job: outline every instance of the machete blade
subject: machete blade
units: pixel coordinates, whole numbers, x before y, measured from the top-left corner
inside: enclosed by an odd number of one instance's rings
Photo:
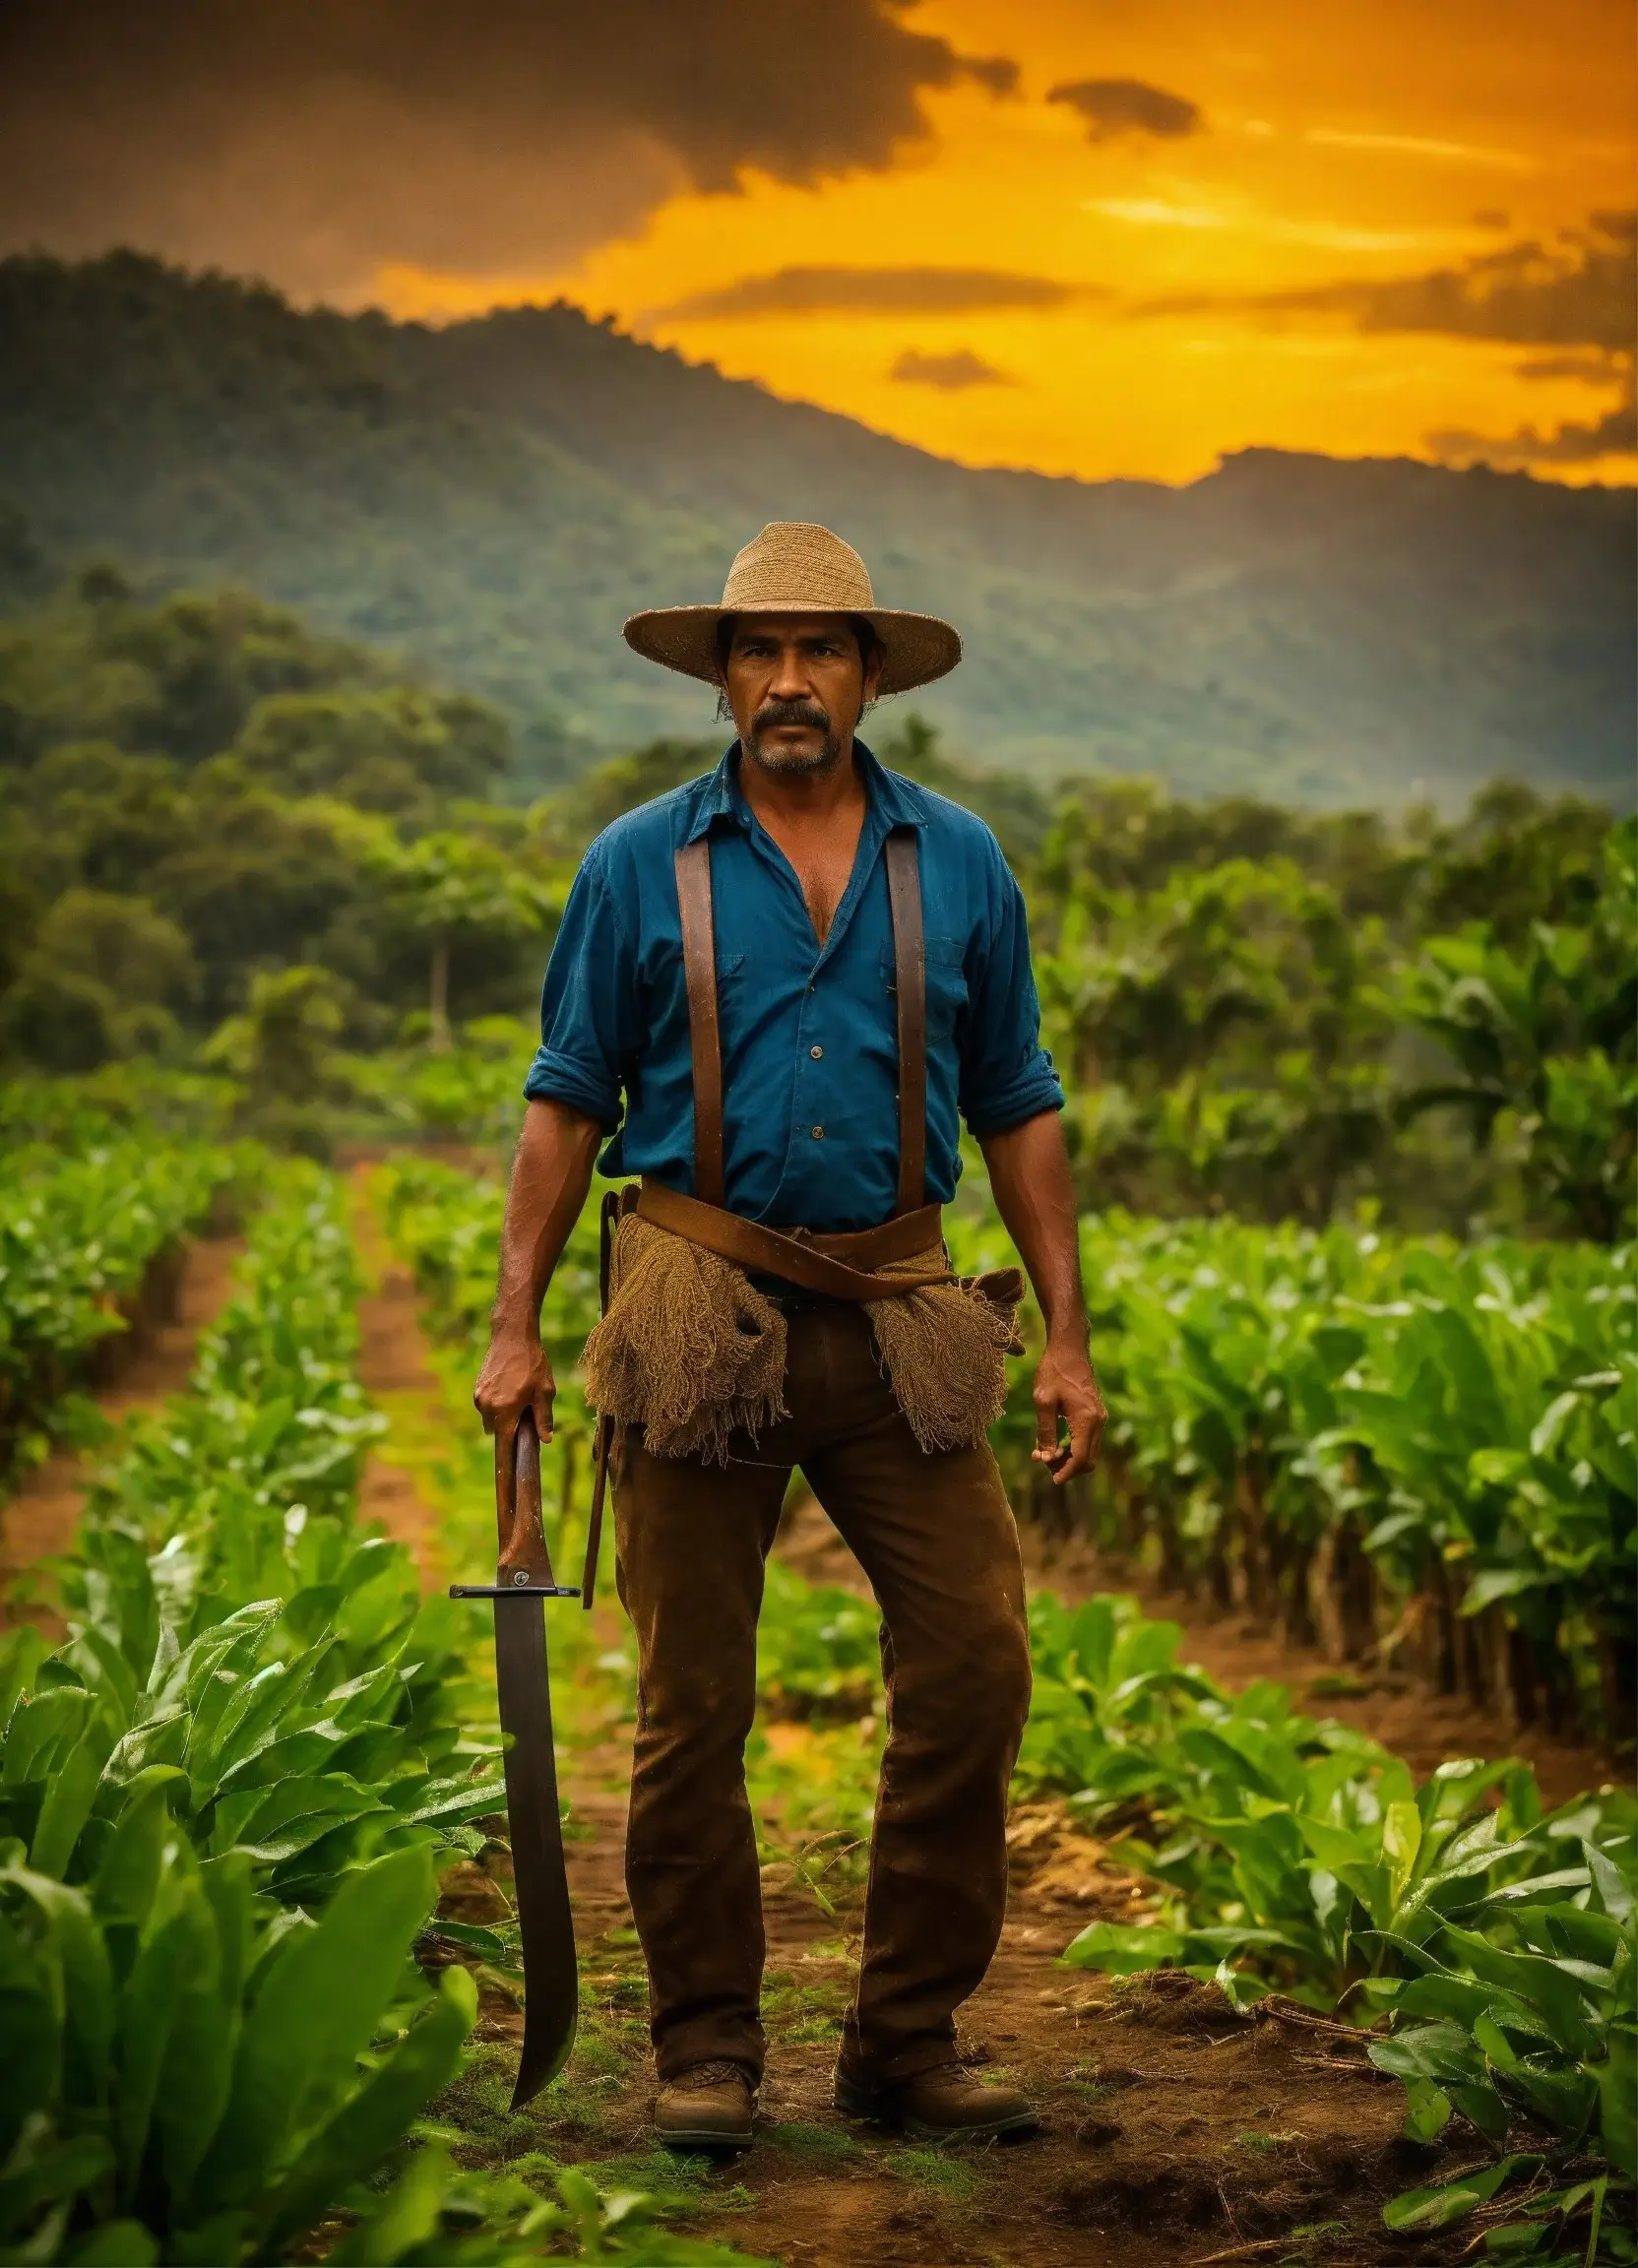
[[[578,1967],[565,1865],[554,1755],[543,1600],[515,1598],[495,1602],[495,1651],[516,1905],[521,1933],[525,1983],[525,2031],[512,2107],[521,2109],[564,2067],[575,2040],[578,2016]]]
[[[556,1585],[541,1522],[538,1437],[533,1416],[526,1413],[517,1429],[512,1474],[506,1476],[497,1450],[497,1508],[501,1551],[494,1585],[449,1587],[452,1598],[488,1597],[494,1604],[496,1672],[516,1907],[522,1942],[525,1988],[525,2036],[511,2108],[521,2109],[561,2071],[573,2047],[578,2021],[579,1979],[557,1791],[543,1600],[579,1596],[576,1590]]]

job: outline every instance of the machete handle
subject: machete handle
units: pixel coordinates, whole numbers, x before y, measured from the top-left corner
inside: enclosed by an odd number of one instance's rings
[[[540,1444],[533,1411],[523,1412],[515,1433],[511,1520],[509,1530],[506,1523],[505,1492],[497,1458],[497,1514],[499,1557],[495,1584],[506,1592],[525,1587],[540,1592],[555,1591],[556,1585],[542,1525],[540,1482]]]

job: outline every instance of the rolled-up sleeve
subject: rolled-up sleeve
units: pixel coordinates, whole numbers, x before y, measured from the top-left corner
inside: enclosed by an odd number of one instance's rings
[[[598,1121],[605,1134],[613,1134],[620,1125],[622,1071],[636,1057],[640,1030],[634,954],[606,877],[599,846],[594,845],[573,883],[545,975],[541,1003],[541,1040],[523,1090],[529,1099],[557,1101]]]
[[[1040,1044],[1040,1005],[1032,968],[1025,900],[997,846],[994,855],[987,941],[969,976],[970,1005],[959,1091],[960,1111],[976,1138],[1001,1133],[1044,1111],[1063,1108],[1064,1095],[1049,1054]]]

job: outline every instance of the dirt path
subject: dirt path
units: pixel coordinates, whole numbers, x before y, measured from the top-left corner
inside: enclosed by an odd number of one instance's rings
[[[94,1397],[99,1414],[113,1424],[156,1407],[187,1384],[200,1332],[213,1320],[228,1297],[232,1266],[244,1246],[239,1236],[202,1238],[185,1253],[174,1319],[155,1326],[134,1343],[116,1384]],[[9,1592],[15,1578],[23,1578],[24,1600],[9,1606],[6,1619],[31,1619],[57,1635],[64,1625],[48,1608],[27,1603],[27,1570],[70,1548],[98,1453],[61,1448],[24,1478],[13,1497],[0,1508],[0,1600]]]
[[[367,1287],[358,1308],[361,1337],[359,1372],[364,1388],[389,1419],[390,1431],[366,1461],[358,1501],[362,1518],[380,1522],[388,1535],[410,1549],[425,1593],[448,1581],[437,1540],[440,1517],[416,1471],[440,1439],[445,1421],[440,1385],[429,1362],[411,1274],[393,1256],[370,1199],[370,1163],[355,1163],[348,1174],[349,1224]]]
[[[1307,1709],[1355,1727],[1405,1758],[1419,1778],[1450,1756],[1515,1754],[1534,1765],[1548,1808],[1616,1777],[1615,1763],[1593,1747],[1564,1741],[1534,1726],[1510,1735],[1468,1700],[1431,1694],[1409,1678],[1363,1669],[1341,1673],[1317,1649],[1296,1648],[1241,1615],[1208,1618],[1195,1601],[1165,1590],[1140,1570],[1103,1556],[1077,1537],[1054,1544],[1027,1525],[1022,1538],[1031,1588],[1051,1589],[1073,1604],[1098,1591],[1134,1593],[1148,1614],[1177,1621],[1184,1630],[1186,1658],[1232,1690],[1264,1677],[1296,1687]],[[807,1578],[868,1594],[867,1581],[850,1549],[811,1497],[798,1498],[788,1513],[778,1547]]]

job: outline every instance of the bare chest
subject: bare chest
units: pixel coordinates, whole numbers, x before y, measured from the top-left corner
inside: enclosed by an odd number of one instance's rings
[[[816,938],[823,945],[848,888],[855,861],[863,814],[839,814],[839,822],[820,827],[766,826],[795,875]]]
[[[855,845],[840,848],[826,847],[792,863],[815,934],[821,943],[825,941],[851,875]]]

